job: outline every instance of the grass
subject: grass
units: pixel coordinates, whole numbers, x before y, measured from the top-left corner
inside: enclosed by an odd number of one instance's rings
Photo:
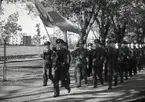
[[[7,46],[6,51],[7,56],[14,55],[22,55],[35,54],[41,54],[43,52],[44,48],[43,46]],[[4,48],[3,50],[3,46],[0,46],[0,56],[3,56],[4,53],[3,52]]]

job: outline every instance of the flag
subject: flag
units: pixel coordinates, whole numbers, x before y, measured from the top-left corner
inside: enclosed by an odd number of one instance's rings
[[[78,27],[70,21],[68,20],[59,13],[60,12],[55,11],[49,7],[44,7],[39,1],[35,0],[35,5],[40,14],[40,17],[45,26],[48,27],[56,26],[60,28],[61,30],[66,31],[72,32],[75,33],[80,34],[80,30],[79,27]]]
[[[35,5],[37,9],[40,14],[40,16],[39,14],[40,18],[44,24],[44,25],[48,27],[52,27],[53,26],[52,22],[53,24],[53,19],[49,16],[46,10],[46,9],[39,1],[35,0]]]

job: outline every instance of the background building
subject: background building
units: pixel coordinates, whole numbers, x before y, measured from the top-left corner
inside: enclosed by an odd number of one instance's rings
[[[23,43],[23,36],[19,34],[15,35],[14,35],[10,37],[8,43],[11,45],[22,45]]]
[[[23,45],[26,46],[30,46],[31,44],[31,36],[23,36]]]

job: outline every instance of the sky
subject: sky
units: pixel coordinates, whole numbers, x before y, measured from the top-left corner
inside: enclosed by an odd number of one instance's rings
[[[22,29],[21,33],[22,32],[23,33],[27,33],[27,35],[31,36],[35,36],[33,35],[37,34],[36,29],[36,27],[35,27],[38,22],[40,25],[40,30],[41,36],[46,35],[47,37],[47,34],[45,30],[42,22],[39,17],[35,17],[35,18],[30,15],[28,15],[28,11],[25,10],[25,7],[21,6],[23,4],[18,3],[14,4],[10,3],[8,4],[5,2],[3,2],[2,6],[4,9],[4,14],[1,18],[4,20],[6,20],[9,15],[14,13],[17,12],[19,13],[18,24],[21,25]],[[56,27],[52,27],[54,28],[47,28],[49,34],[52,35],[54,34],[52,33],[56,32],[54,31],[59,29]],[[74,34],[71,40],[75,40],[75,41],[79,39],[79,37],[76,33],[75,36]],[[91,34],[90,33],[89,38],[93,38],[93,34]],[[48,40],[48,37],[47,38]]]

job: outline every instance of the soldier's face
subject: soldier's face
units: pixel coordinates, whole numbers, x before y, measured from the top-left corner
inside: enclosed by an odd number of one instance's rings
[[[46,45],[46,48],[49,49],[50,49],[50,45]]]
[[[126,45],[122,44],[122,48],[123,47]]]
[[[62,48],[67,49],[67,46],[65,45],[62,46],[64,47]]]
[[[107,46],[112,46],[112,43],[108,43]]]
[[[88,46],[88,49],[91,50],[92,48],[92,46]]]
[[[99,47],[99,44],[97,43],[95,43],[95,47]]]
[[[58,43],[57,46],[58,48],[62,48],[62,43]]]
[[[85,46],[83,44],[79,44],[79,47],[82,48]]]

